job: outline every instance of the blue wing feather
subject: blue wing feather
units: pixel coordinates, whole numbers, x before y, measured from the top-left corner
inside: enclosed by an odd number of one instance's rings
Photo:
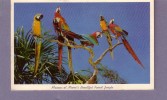
[[[81,36],[83,37],[83,38],[91,43],[95,45],[99,45],[98,44],[90,35],[86,34],[85,34]]]

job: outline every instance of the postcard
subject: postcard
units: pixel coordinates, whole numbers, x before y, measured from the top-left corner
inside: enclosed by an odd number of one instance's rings
[[[99,1],[91,0],[16,0],[12,0],[11,3],[11,91],[24,90],[153,90],[154,88],[154,0],[97,0]]]

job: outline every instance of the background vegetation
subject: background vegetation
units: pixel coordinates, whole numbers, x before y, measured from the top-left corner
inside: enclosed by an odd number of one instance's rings
[[[19,27],[15,33],[14,34],[14,83],[17,84],[84,84],[92,75],[91,69],[84,69],[78,72],[77,72],[73,75],[69,73],[67,68],[63,67],[62,73],[59,73],[57,66],[58,59],[57,55],[57,44],[55,43],[50,42],[46,39],[42,39],[41,56],[39,67],[39,69],[36,75],[34,77],[34,67],[35,61],[34,56],[35,58],[35,52],[34,48],[35,46],[35,42],[33,37],[31,33],[31,30],[27,32],[24,31],[23,27]],[[96,80],[97,85],[98,84],[124,84],[127,82],[119,76],[118,73],[99,63],[98,68],[99,73]],[[50,37],[49,32],[43,32],[43,37],[57,38],[55,36],[51,36]],[[66,65],[66,61],[67,62],[65,57],[63,57],[63,61]]]

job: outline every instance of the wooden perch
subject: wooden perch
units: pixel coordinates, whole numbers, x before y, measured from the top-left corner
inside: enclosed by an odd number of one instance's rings
[[[107,53],[109,51],[111,51],[119,45],[123,44],[122,43],[118,43],[111,48],[106,49],[99,58],[95,61],[94,62],[96,65],[100,63],[103,58]]]
[[[76,45],[72,45],[68,42],[70,41],[65,41],[67,42],[63,43],[57,40],[51,40],[51,42],[56,42],[61,45],[69,47],[79,49],[77,48],[81,48],[84,49],[88,51],[90,55],[89,60],[88,60],[91,65],[92,66],[94,70],[93,74],[90,78],[86,83],[87,84],[95,84],[96,80],[96,77],[98,73],[97,65],[100,63],[103,58],[107,53],[107,52],[111,51],[119,45],[123,43],[118,43],[111,48],[106,49],[102,54],[97,60],[93,61],[94,55],[94,50],[93,52],[92,48],[86,47],[88,46],[79,45],[74,42],[75,44]],[[64,36],[65,40],[67,40],[66,37],[65,38]]]

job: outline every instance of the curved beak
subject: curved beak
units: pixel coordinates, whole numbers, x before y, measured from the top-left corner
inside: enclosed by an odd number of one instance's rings
[[[43,18],[43,14],[41,14],[39,18],[41,20]]]
[[[60,9],[61,10],[59,6],[57,9],[56,7],[56,13],[60,13]]]
[[[113,24],[114,23],[114,19],[111,19],[109,23],[109,24]]]
[[[100,19],[100,20],[104,20],[104,18],[101,14]]]
[[[100,38],[102,38],[102,32],[100,32]]]
[[[36,14],[36,15],[35,19],[40,21],[43,17],[43,14]]]
[[[102,32],[98,32],[97,34],[97,38],[101,38],[102,36]]]

